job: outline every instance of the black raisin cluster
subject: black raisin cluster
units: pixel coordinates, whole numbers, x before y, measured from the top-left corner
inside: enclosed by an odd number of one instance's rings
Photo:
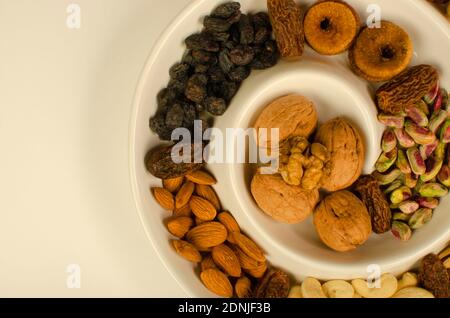
[[[241,13],[239,2],[230,2],[219,6],[210,15],[205,17],[203,23],[204,29],[199,33],[193,34],[186,38],[185,43],[188,49],[181,61],[170,68],[170,80],[166,88],[160,91],[157,98],[158,110],[155,116],[150,119],[150,128],[163,140],[170,140],[172,131],[177,128],[182,127],[192,130],[194,120],[207,118],[207,115],[222,116],[242,83],[250,74],[251,70],[255,69],[260,70],[272,67],[278,62],[280,56],[276,43],[272,38],[272,29],[268,15],[264,12],[248,15]]]

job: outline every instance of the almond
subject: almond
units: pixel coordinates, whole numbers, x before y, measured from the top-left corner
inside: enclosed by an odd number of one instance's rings
[[[184,177],[176,177],[178,178],[167,179],[163,180],[163,187],[167,190],[172,193],[174,193],[178,191],[182,185],[184,181]]]
[[[187,204],[179,208],[175,208],[173,212],[173,216],[176,217],[182,217],[180,216],[190,217],[192,216],[192,212],[189,204]]]
[[[229,280],[225,274],[220,271],[216,269],[210,269],[203,271],[200,275],[201,280],[207,289],[219,296],[227,298],[231,298],[233,295],[233,289],[231,284]]]
[[[200,266],[202,272],[208,269],[217,269],[217,265],[215,264],[213,259],[211,255],[209,255],[204,258],[203,259]]]
[[[161,207],[166,210],[173,210],[174,208],[174,199],[172,193],[163,188],[154,187],[151,190],[156,200]]]
[[[235,232],[231,234],[236,243],[241,249],[244,253],[255,260],[259,262],[265,262],[266,258],[265,258],[264,254],[257,244],[252,241],[251,239],[244,235],[239,232]]]
[[[253,269],[257,268],[260,264],[259,262],[251,258],[244,253],[239,247],[235,246],[233,246],[233,250],[238,258],[240,263],[240,266],[244,269]]]
[[[179,238],[183,238],[193,225],[193,220],[189,217],[177,217],[175,218],[171,218],[167,223],[167,227],[170,233],[175,236]]]
[[[239,278],[236,283],[235,286],[235,293],[238,298],[251,298],[252,294],[251,287],[251,283],[250,279],[245,276]]]
[[[233,216],[228,212],[223,212],[219,214],[218,214],[217,218],[221,224],[222,223],[225,226],[228,232],[228,235],[227,240],[232,243],[235,244],[236,242],[233,237],[232,234],[234,232],[240,232],[240,228],[237,222]]]
[[[216,217],[217,213],[217,212],[215,208],[210,202],[205,199],[198,196],[192,196],[189,202],[192,211],[199,219],[207,221],[211,221]]]
[[[259,263],[257,267],[249,269],[245,269],[245,272],[255,278],[260,278],[264,276],[268,268],[266,262],[261,262],[263,263]]]
[[[189,201],[195,188],[195,185],[191,182],[187,182],[182,185],[182,186],[177,194],[175,198],[175,206],[176,208],[180,208],[187,204],[188,204]]]
[[[241,277],[241,268],[238,257],[236,255],[228,246],[222,244],[217,246],[212,249],[212,257],[214,261],[224,272],[233,277]]]
[[[187,179],[197,184],[204,185],[213,185],[217,183],[216,179],[208,173],[204,171],[199,170],[186,175]]]
[[[221,223],[215,222],[206,222],[191,229],[187,234],[187,239],[198,248],[205,249],[219,245],[225,242],[227,235],[227,231],[225,227]]]
[[[171,240],[171,243],[176,252],[182,257],[187,260],[194,263],[198,263],[202,261],[202,257],[199,251],[191,244],[185,241],[181,240]]]
[[[195,217],[195,224],[198,225],[208,222],[208,221],[200,219],[201,218]]]
[[[212,203],[216,209],[218,212],[221,208],[220,201],[216,193],[212,187],[207,185],[204,185],[196,184],[195,189],[196,194],[201,197],[202,197]]]

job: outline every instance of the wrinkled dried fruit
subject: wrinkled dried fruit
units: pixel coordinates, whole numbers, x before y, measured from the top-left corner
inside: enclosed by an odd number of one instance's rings
[[[176,154],[183,158],[187,155],[191,159],[189,163],[186,161],[179,163],[175,163],[172,158],[172,150],[174,146],[163,146],[155,148],[148,153],[146,157],[146,166],[149,172],[156,177],[162,179],[170,179],[186,175],[188,173],[201,169],[203,165],[202,155],[203,151],[203,145],[193,145],[186,145],[185,149],[181,148],[179,153]],[[184,154],[185,150],[190,152],[190,154]],[[195,163],[195,159],[199,159],[199,163]]]
[[[241,299],[250,298],[252,297],[251,283],[250,279],[245,276],[239,278],[236,283],[235,286],[235,292],[237,297]]]
[[[423,208],[416,211],[411,218],[408,223],[411,229],[415,230],[419,229],[424,226],[424,225],[430,221],[433,215],[433,210]]]
[[[417,147],[412,147],[407,150],[407,155],[412,171],[417,175],[421,175],[425,173],[426,171],[426,167],[425,162],[420,153],[420,152]]]
[[[394,131],[391,129],[387,129],[384,133],[382,139],[382,143],[381,147],[383,151],[383,152],[387,153],[390,152],[395,149],[397,145],[397,140]]]
[[[227,2],[217,7],[212,11],[211,16],[222,18],[226,19],[229,18],[235,14],[240,10],[241,6],[239,2]]]
[[[194,263],[198,263],[202,261],[202,257],[199,251],[191,244],[185,241],[179,240],[170,240],[171,244],[177,253],[178,254],[185,259],[189,261]]]
[[[448,189],[440,184],[436,183],[429,183],[422,185],[419,190],[419,194],[423,197],[430,198],[440,198],[446,196],[448,193]]]
[[[274,270],[267,273],[258,285],[255,290],[255,297],[260,299],[265,298],[287,298],[290,288],[290,280],[287,274],[279,270]]]
[[[390,231],[390,224],[392,216],[391,210],[388,202],[385,196],[381,190],[378,181],[374,177],[369,175],[369,176],[360,177],[355,186],[355,190],[357,191],[361,198],[363,202],[366,206],[370,216],[372,224],[372,228],[375,233],[380,234]]]
[[[233,295],[233,288],[229,280],[226,275],[219,270],[215,269],[209,269],[201,272],[200,277],[202,281],[206,288],[215,294],[222,297],[227,298],[231,298]]]
[[[419,65],[413,67],[399,75],[389,82],[383,85],[378,89],[376,94],[378,107],[383,111],[389,114],[399,114],[403,112],[406,105],[413,105],[417,103],[435,87],[438,82],[439,75],[436,69],[428,65]]]
[[[393,148],[395,149],[388,153],[382,153],[377,161],[375,165],[376,170],[381,173],[383,173],[387,171],[393,166],[397,159],[397,154],[398,152],[396,148]]]
[[[411,239],[412,233],[411,228],[406,224],[402,222],[398,221],[394,221],[392,224],[392,229],[391,231],[396,238],[402,241],[407,241]]]
[[[205,33],[196,33],[198,34],[193,34],[186,38],[185,42],[188,49],[194,49],[203,50],[211,52],[218,52],[220,48],[219,44],[211,39],[210,35],[209,35]]]
[[[227,274],[233,277],[241,277],[241,267],[238,258],[231,248],[223,244],[222,245],[217,246],[212,249],[212,257],[215,263]]]
[[[376,171],[372,174],[379,182],[382,186],[388,185],[392,183],[399,178],[402,174],[402,172],[398,169],[393,169],[393,170],[386,174],[382,174]]]
[[[400,129],[404,127],[405,119],[403,116],[397,115],[393,115],[380,113],[377,117],[379,122],[384,125],[389,127],[396,128]]]
[[[436,298],[450,298],[450,289],[449,276],[447,270],[437,256],[433,254],[428,254],[422,261],[419,274],[419,280],[422,286],[428,290],[433,293]]]

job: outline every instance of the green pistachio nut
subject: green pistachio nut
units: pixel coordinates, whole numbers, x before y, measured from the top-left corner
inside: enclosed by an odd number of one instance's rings
[[[447,195],[448,191],[447,187],[444,186],[438,183],[427,183],[423,185],[422,185],[419,191],[419,193],[422,197],[431,198],[441,198]]]
[[[397,159],[397,155],[398,151],[395,147],[392,151],[387,153],[383,152],[380,156],[375,165],[376,170],[381,173],[383,173],[387,171],[393,166]]]
[[[418,182],[419,178],[419,176],[418,176],[413,173],[408,173],[410,174],[405,174],[404,177],[403,184],[409,188],[411,189],[415,188]]]
[[[412,235],[412,231],[410,227],[405,223],[398,221],[393,221],[391,230],[394,236],[398,239],[402,241],[409,241]]]
[[[415,174],[420,175],[424,174],[426,171],[426,167],[425,162],[419,151],[417,147],[412,147],[407,150],[407,157],[409,161],[412,170]]]
[[[420,197],[416,199],[416,200],[421,208],[425,208],[434,209],[438,207],[439,205],[439,200],[436,198],[430,198]]]
[[[446,155],[447,144],[440,142],[437,147],[434,153],[435,157],[439,159],[444,159]]]
[[[405,201],[410,199],[412,196],[412,194],[411,189],[405,186],[403,186],[393,191],[390,196],[390,199],[393,204],[399,204]]]
[[[434,102],[439,92],[440,88],[439,84],[438,82],[424,98],[423,98],[425,102],[429,105],[432,105]]]
[[[405,129],[401,128],[398,128],[394,129],[394,134],[395,134],[400,145],[401,146],[405,148],[409,148],[415,146],[416,144],[414,140],[406,133]]]
[[[392,218],[394,222],[395,221],[399,221],[408,222],[412,215],[413,214],[406,214],[401,212],[397,212],[395,213],[394,213]]]
[[[391,129],[387,129],[384,133],[382,139],[382,148],[383,152],[387,153],[395,149],[397,145],[397,140],[394,131]]]
[[[419,204],[415,201],[410,200],[402,202],[399,206],[399,210],[404,213],[407,214],[411,214],[418,210],[419,208]]]
[[[443,125],[441,129],[440,137],[440,141],[445,144],[446,144],[450,143],[450,119],[448,119]]]
[[[433,209],[423,208],[416,211],[408,222],[409,227],[414,230],[420,229],[421,228],[432,219],[433,213]]]
[[[427,171],[422,175],[420,177],[422,181],[427,182],[428,182],[436,178],[439,173],[440,172],[443,165],[443,160],[435,157],[430,157],[426,162]]]
[[[441,126],[446,120],[448,116],[448,115],[447,111],[441,110],[440,111],[434,114],[433,115],[431,118],[428,126],[429,130],[436,134]]]
[[[417,144],[422,145],[426,145],[432,143],[436,140],[436,135],[428,129],[420,126],[410,120],[405,121],[405,130],[406,132]]]
[[[378,116],[378,118],[379,122],[386,126],[396,128],[401,128],[403,127],[405,122],[405,118],[402,116],[396,115],[392,115],[380,113]]]
[[[438,175],[438,179],[440,183],[447,187],[450,187],[450,168],[448,165],[444,165],[440,171]]]
[[[377,179],[381,186],[385,186],[390,184],[392,183],[399,178],[402,174],[400,170],[398,169],[393,169],[393,170],[386,174],[379,173],[378,171],[375,171],[372,175]]]
[[[434,152],[438,146],[439,145],[439,141],[437,138],[433,143],[426,145],[421,145],[419,149],[421,154],[422,158],[426,159],[430,157]]]
[[[406,154],[404,150],[400,149],[401,150],[398,150],[396,166],[399,168],[402,173],[406,174],[410,174],[412,170],[408,160]]]
[[[406,115],[414,122],[418,125],[422,127],[426,127],[428,125],[429,121],[427,116],[425,112],[424,112],[416,106],[411,105],[406,107]]]
[[[400,180],[395,180],[394,182],[389,185],[388,186],[384,191],[385,194],[387,195],[391,193],[395,190],[402,186],[403,184],[404,183]]]

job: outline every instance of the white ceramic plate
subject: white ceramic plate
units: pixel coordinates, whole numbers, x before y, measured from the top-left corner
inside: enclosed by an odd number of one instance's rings
[[[264,215],[255,204],[248,189],[250,176],[243,165],[209,165],[209,169],[214,173],[219,182],[216,188],[224,207],[232,212],[244,230],[266,251],[270,262],[294,275],[298,280],[310,275],[320,279],[350,279],[367,276],[367,267],[372,264],[380,265],[382,271],[398,274],[413,267],[420,258],[430,252],[436,252],[450,240],[450,198],[445,199],[428,225],[415,233],[411,241],[404,243],[395,240],[390,233],[382,236],[373,235],[365,245],[353,252],[343,254],[331,251],[320,242],[314,230],[311,219],[300,225],[284,225],[276,223]],[[371,172],[380,150],[379,143],[383,127],[376,122],[376,109],[371,97],[372,87],[351,73],[347,66],[346,54],[336,57],[322,57],[308,49],[302,61],[294,63],[281,63],[272,69],[252,73],[251,77],[246,80],[224,116],[216,120],[216,127],[250,127],[260,109],[274,98],[284,94],[297,92],[306,96],[315,102],[321,122],[337,116],[345,116],[354,122],[365,135],[367,155],[365,165],[365,172]],[[185,49],[183,41],[188,35],[201,29],[201,18],[210,12],[219,2],[212,0],[198,0],[189,5],[175,20],[159,40],[144,68],[134,101],[134,111],[130,128],[130,165],[133,189],[139,214],[148,236],[163,262],[183,289],[190,295],[196,297],[208,297],[212,296],[203,286],[194,271],[192,265],[178,257],[171,249],[168,242],[170,238],[162,222],[169,215],[157,205],[149,191],[150,186],[160,186],[160,181],[150,175],[145,169],[144,156],[152,148],[160,143],[156,135],[152,134],[148,127],[148,121],[156,109],[156,94],[169,82],[168,70],[175,62],[179,61]],[[365,21],[367,5],[375,3],[380,6],[383,19],[394,21],[406,29],[414,41],[415,51],[413,64],[428,63],[436,66],[442,72],[442,86],[450,88],[450,66],[448,58],[450,50],[450,28],[446,20],[423,0],[348,0]],[[240,0],[243,12],[266,11],[265,0]],[[303,1],[306,5],[314,1]]]

